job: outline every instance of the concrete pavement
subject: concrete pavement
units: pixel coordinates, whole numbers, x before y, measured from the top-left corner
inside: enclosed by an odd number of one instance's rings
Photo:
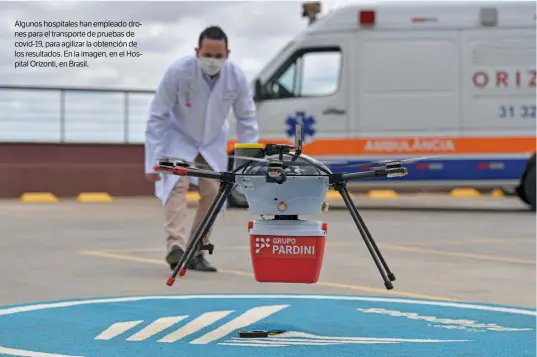
[[[244,292],[249,293],[318,293],[391,296],[442,299],[535,307],[535,213],[529,211],[515,198],[487,198],[454,200],[440,197],[418,196],[393,200],[370,200],[358,197],[354,200],[363,209],[363,216],[387,261],[397,277],[394,291],[385,290],[382,280],[351,218],[340,202],[333,203],[330,211],[318,217],[310,217],[328,222],[328,241],[320,283],[312,285],[286,284],[259,284],[253,278],[248,246],[247,221],[258,218],[242,210],[231,209],[217,219],[213,241],[216,246],[215,254],[208,259],[220,269],[219,274],[190,272],[171,288],[164,284],[170,272],[164,262],[164,241],[161,206],[152,198],[115,199],[112,203],[85,204],[74,201],[46,204],[26,204],[9,200],[0,202],[0,287],[0,305],[6,305],[49,300],[122,295]]]

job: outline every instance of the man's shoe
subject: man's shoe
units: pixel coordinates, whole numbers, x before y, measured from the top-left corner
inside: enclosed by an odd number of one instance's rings
[[[217,270],[215,267],[211,266],[209,262],[202,256],[204,255],[198,255],[192,258],[190,265],[189,263],[189,269],[198,271],[211,272],[216,272]]]
[[[183,249],[178,246],[172,246],[170,250],[166,257],[166,261],[169,265],[171,270],[174,270],[176,267],[181,258],[184,253]]]

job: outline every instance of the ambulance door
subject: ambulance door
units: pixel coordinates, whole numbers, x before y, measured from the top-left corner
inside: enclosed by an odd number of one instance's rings
[[[343,35],[332,34],[328,36],[311,36],[302,41],[287,55],[287,59],[282,60],[280,65],[259,84],[256,99],[258,115],[262,129],[262,138],[270,140],[280,139],[278,141],[294,140],[295,124],[300,121],[304,126],[304,144],[315,143],[307,153],[316,156],[338,155],[339,151],[337,145],[331,145],[324,140],[329,139],[334,139],[338,140],[346,136],[349,123],[348,94],[349,76],[345,74],[351,61],[348,55],[347,37]]]
[[[518,29],[476,30],[463,33],[463,72],[464,84],[462,88],[464,109],[463,120],[464,135],[470,137],[476,136],[489,137],[534,137],[536,128],[536,37],[535,28],[526,30]]]

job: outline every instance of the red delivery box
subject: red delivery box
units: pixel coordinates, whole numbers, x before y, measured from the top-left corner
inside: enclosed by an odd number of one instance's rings
[[[258,220],[249,222],[250,244],[250,253],[255,279],[259,282],[292,283],[317,283],[321,271],[324,255],[327,224],[319,221],[295,220],[275,220]]]

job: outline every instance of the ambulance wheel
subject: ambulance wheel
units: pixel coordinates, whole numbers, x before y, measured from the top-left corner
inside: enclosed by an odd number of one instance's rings
[[[246,198],[243,193],[242,189],[238,186],[236,186],[232,192],[230,194],[228,198],[229,206],[231,207],[244,208],[248,208],[248,204]],[[233,160],[231,157],[228,161],[228,170],[232,170],[233,168]],[[235,153],[230,151],[229,155],[233,155]]]
[[[528,169],[524,179],[521,186],[525,200],[530,206],[533,211],[537,210],[536,209],[536,203],[537,199],[536,194],[536,167],[533,163]]]

